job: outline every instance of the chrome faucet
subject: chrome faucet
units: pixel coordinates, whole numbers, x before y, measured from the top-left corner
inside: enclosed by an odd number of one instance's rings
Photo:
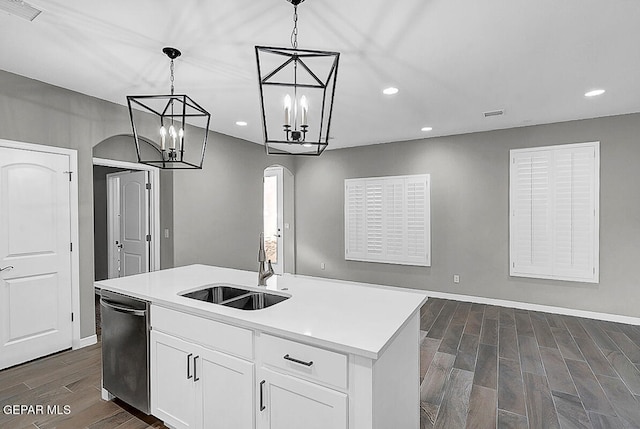
[[[259,265],[258,278],[258,286],[266,286],[267,279],[274,275],[274,271],[270,260],[268,260],[268,270],[265,266],[266,254],[264,248],[264,233],[260,233],[260,238],[258,258]]]

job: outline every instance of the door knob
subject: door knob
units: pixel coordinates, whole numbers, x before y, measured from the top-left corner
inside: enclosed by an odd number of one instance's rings
[[[6,266],[8,267],[0,268],[0,272],[5,271],[5,270],[8,271],[14,268],[13,266]]]

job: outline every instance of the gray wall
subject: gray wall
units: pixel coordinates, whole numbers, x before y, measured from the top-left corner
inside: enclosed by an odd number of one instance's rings
[[[78,151],[79,219],[79,239],[78,248],[80,263],[80,333],[82,338],[93,335],[95,331],[94,312],[93,263],[93,189],[92,146],[113,135],[131,132],[126,108],[121,106],[6,72],[0,70],[0,138],[18,141],[74,149]]]
[[[203,171],[174,172],[174,220],[175,234],[174,249],[176,266],[199,263],[256,271],[259,235],[262,230],[263,172],[266,167],[276,162],[294,171],[292,158],[286,157],[277,157],[267,156],[263,146],[224,135],[212,134],[207,149]]]
[[[640,158],[640,115],[634,114],[497,131],[328,151],[318,159],[298,158],[296,168],[297,273],[437,291],[556,306],[639,317],[638,303],[640,297],[640,272],[636,268],[640,255],[640,200],[639,196],[640,171],[636,164]],[[508,275],[508,201],[509,149],[589,141],[601,141],[600,264],[600,284],[594,284],[514,278]],[[432,266],[427,268],[348,261],[344,260],[343,180],[347,178],[430,173],[432,181],[431,206]],[[461,276],[460,284],[452,284],[453,273]],[[326,262],[326,270],[320,270],[320,262]]]
[[[262,170],[274,160],[266,156],[261,146],[211,132],[203,171],[184,171],[161,175],[161,186],[170,206],[175,205],[174,218],[165,223],[167,216],[161,215],[162,228],[171,227],[177,264],[181,265],[199,262],[255,270],[258,236],[261,226]],[[127,109],[123,106],[97,99],[0,70],[0,138],[24,142],[74,149],[78,151],[79,216],[80,296],[80,337],[86,337],[95,334],[93,281],[94,273],[93,176],[93,146],[113,137],[131,133],[131,126]],[[133,161],[131,146],[122,147],[122,139],[116,139],[121,143],[97,148],[94,156]],[[172,266],[174,257],[170,252],[162,252],[162,267]],[[156,125],[150,121],[139,128],[142,135],[151,135]],[[173,194],[165,194],[173,182]],[[278,158],[286,166],[292,162]]]

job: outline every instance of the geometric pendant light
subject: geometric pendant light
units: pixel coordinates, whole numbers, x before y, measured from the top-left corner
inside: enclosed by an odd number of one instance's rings
[[[139,163],[152,165],[162,169],[201,169],[205,154],[210,118],[210,114],[187,95],[174,93],[174,59],[180,56],[181,52],[174,48],[166,47],[161,51],[170,58],[170,80],[171,84],[170,95],[153,95],[127,96],[128,107],[131,120],[137,155]],[[149,136],[153,144],[143,144],[143,136]]]
[[[271,155],[297,155],[318,156],[327,148],[330,135],[330,130],[339,58],[339,52],[298,49],[297,36],[297,6],[305,0],[286,0],[294,5],[294,25],[291,37],[292,48],[283,48],[263,46],[255,46],[260,93],[263,133],[266,152]]]

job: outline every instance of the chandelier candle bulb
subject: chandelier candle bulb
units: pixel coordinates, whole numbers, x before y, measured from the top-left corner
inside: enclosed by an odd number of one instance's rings
[[[284,102],[285,122],[285,126],[290,126],[291,106],[291,98],[289,94],[288,93],[285,97]]]
[[[301,108],[301,125],[307,125],[307,121],[308,105],[306,97],[303,95],[301,98],[300,102]]]
[[[178,134],[180,146],[180,152],[183,152],[184,148],[183,146],[184,142],[184,131],[182,127],[179,130]]]
[[[176,146],[176,138],[177,134],[176,133],[175,128],[172,124],[169,128],[169,134],[171,138],[171,142],[170,147],[171,150],[175,150]]]
[[[162,126],[160,127],[161,145],[161,150],[164,151],[166,150],[166,134],[167,132],[164,126]]]

